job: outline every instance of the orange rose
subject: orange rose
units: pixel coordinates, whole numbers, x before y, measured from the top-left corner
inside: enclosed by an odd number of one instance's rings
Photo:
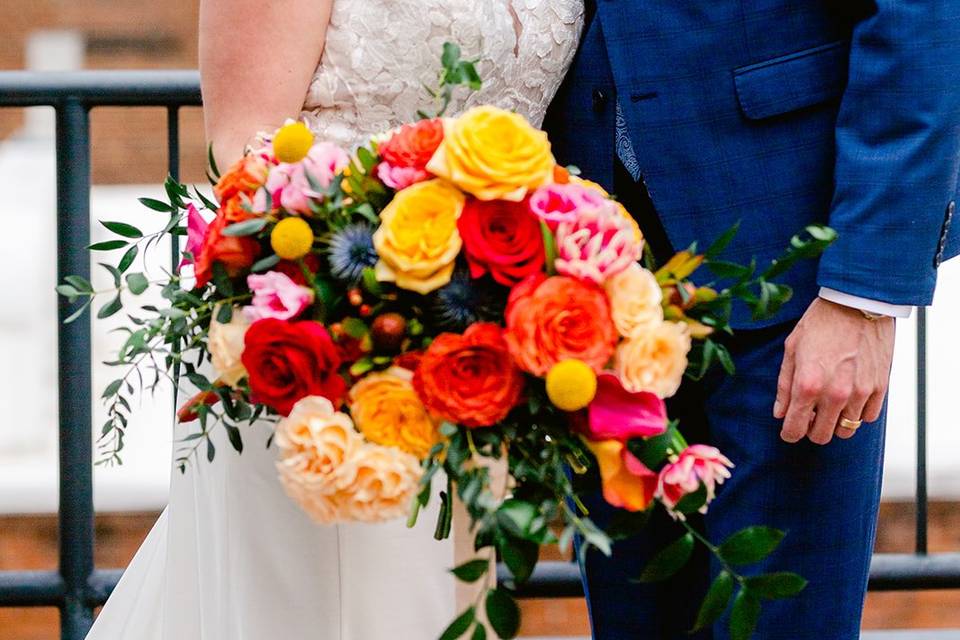
[[[248,154],[235,163],[228,171],[221,176],[214,188],[214,193],[220,202],[221,212],[228,222],[240,222],[254,216],[243,207],[250,205],[257,190],[264,185],[267,177],[268,169],[266,161],[256,154]]]
[[[219,262],[224,265],[231,276],[236,276],[253,264],[260,252],[260,245],[252,237],[234,237],[222,235],[222,231],[229,223],[225,217],[219,215],[208,227],[201,249],[196,257],[194,266],[197,288],[207,285],[211,277],[214,262]]]
[[[426,166],[441,143],[444,134],[443,123],[441,119],[432,119],[404,125],[377,148],[383,162],[378,166],[378,176],[387,186],[398,190],[429,178],[430,174],[426,170]]]
[[[369,441],[385,446],[394,447],[412,454],[421,459],[426,458],[430,450],[440,439],[438,427],[427,412],[412,385],[412,372],[397,366],[384,372],[372,373],[363,378],[350,389],[349,396],[350,411],[357,428]]]
[[[469,427],[491,426],[504,419],[519,400],[523,387],[522,374],[513,363],[499,327],[491,323],[475,323],[462,334],[442,333],[433,341],[424,354],[414,375],[413,384],[424,404],[431,413],[442,419]]]
[[[613,322],[607,297],[598,286],[565,276],[546,277],[538,274],[529,277],[516,286],[511,293],[506,311],[506,327],[505,337],[514,358],[521,368],[537,376],[543,376],[556,364],[564,360],[575,359],[581,360],[598,372],[604,368],[614,352],[618,336]]]

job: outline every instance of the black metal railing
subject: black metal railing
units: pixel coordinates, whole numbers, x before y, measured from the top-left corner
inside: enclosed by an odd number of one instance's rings
[[[58,307],[59,401],[59,569],[55,571],[0,571],[0,606],[49,606],[61,609],[61,640],[82,640],[93,621],[93,609],[105,602],[123,571],[98,569],[93,565],[94,525],[92,470],[91,326],[88,314],[68,326],[61,323],[71,310],[62,298]],[[0,72],[0,107],[48,106],[56,109],[57,205],[57,280],[70,273],[89,277],[89,257],[85,247],[90,243],[90,144],[89,113],[92,108],[107,106],[150,106],[167,108],[168,170],[176,178],[179,172],[179,108],[201,105],[198,73],[190,71],[158,71],[144,72],[88,71],[67,73]],[[926,385],[926,314],[918,308],[917,355],[917,411],[916,542],[913,554],[875,554],[870,571],[871,590],[902,590],[960,588],[960,553],[928,554],[927,550]],[[575,597],[583,595],[576,565],[564,562],[544,562],[521,592],[522,597]],[[173,242],[171,259],[176,265],[178,248]]]

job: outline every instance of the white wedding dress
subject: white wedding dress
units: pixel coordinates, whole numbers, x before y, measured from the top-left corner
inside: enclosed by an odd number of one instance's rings
[[[184,474],[173,471],[169,504],[138,552],[88,636],[88,640],[424,640],[436,638],[457,613],[456,587],[449,570],[455,563],[454,541],[436,542],[432,537],[437,499],[412,531],[403,524],[320,526],[312,522],[282,491],[274,465],[275,452],[264,447],[270,428],[265,422],[246,430],[244,454],[236,455],[220,430],[215,438],[217,454],[213,464],[197,459]],[[351,148],[412,118],[418,109],[431,109],[432,103],[421,87],[435,85],[443,42],[460,44],[466,59],[477,59],[484,88],[469,98],[467,104],[488,103],[519,112],[538,126],[573,57],[583,24],[583,0],[335,0],[324,52],[306,97],[303,115],[319,137]],[[453,113],[466,106],[455,100]],[[188,431],[178,426],[179,437]]]

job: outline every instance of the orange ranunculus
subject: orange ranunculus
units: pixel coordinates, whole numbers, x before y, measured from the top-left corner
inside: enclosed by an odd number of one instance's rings
[[[434,340],[423,355],[414,376],[413,384],[425,406],[436,417],[469,427],[491,426],[504,419],[519,400],[523,387],[523,377],[511,358],[499,327],[491,323],[475,323],[462,334],[442,333]]]
[[[609,302],[602,289],[595,285],[565,276],[546,277],[541,274],[536,274],[519,283],[511,292],[505,316],[507,327],[504,336],[514,358],[521,368],[537,376],[544,376],[555,364],[568,359],[580,359],[598,372],[604,369],[614,352],[618,335],[611,317]]]
[[[197,288],[202,287],[208,283],[212,275],[213,262],[219,262],[224,265],[231,276],[236,276],[253,264],[260,252],[260,245],[252,237],[239,237],[223,236],[222,231],[229,223],[225,217],[219,215],[208,227],[200,250],[195,258],[194,268]]]
[[[593,441],[583,438],[583,441],[597,459],[602,485],[604,499],[613,506],[633,512],[645,510],[650,504],[657,486],[658,475],[648,468],[629,451],[624,443],[617,440]]]
[[[371,373],[358,382],[349,390],[349,404],[351,413],[357,428],[371,442],[400,449],[423,459],[440,439],[438,426],[425,409],[411,382],[413,375],[411,371],[395,367],[384,372]]]
[[[233,165],[228,171],[221,176],[214,188],[214,192],[220,204],[221,215],[229,222],[239,222],[250,218],[254,215],[246,210],[245,206],[249,207],[257,190],[265,184],[268,172],[267,162],[257,154],[247,154]]]

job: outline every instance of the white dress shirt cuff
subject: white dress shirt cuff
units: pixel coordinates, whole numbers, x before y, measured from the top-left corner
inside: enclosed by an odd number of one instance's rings
[[[899,318],[908,318],[911,314],[912,306],[892,304],[852,295],[822,286],[819,291],[819,297],[834,303],[875,314]]]

